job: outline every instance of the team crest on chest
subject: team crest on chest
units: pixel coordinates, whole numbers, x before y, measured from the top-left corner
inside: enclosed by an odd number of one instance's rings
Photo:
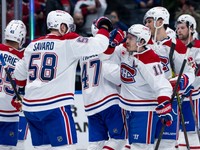
[[[163,71],[165,72],[169,71],[168,65],[169,63],[169,59],[168,58],[163,56],[159,56],[161,60],[161,62],[163,66]]]
[[[127,83],[131,83],[135,82],[134,76],[136,75],[137,71],[136,69],[126,64],[122,63],[121,66],[121,78],[122,82]]]

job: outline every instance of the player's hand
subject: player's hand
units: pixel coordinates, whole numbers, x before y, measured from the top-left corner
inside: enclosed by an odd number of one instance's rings
[[[167,100],[163,102],[158,105],[156,109],[156,112],[160,118],[162,122],[163,123],[167,126],[170,126],[172,124],[173,118],[171,114],[172,110],[172,107],[170,101]]]
[[[22,105],[23,97],[25,94],[25,87],[19,87],[18,89],[18,93],[20,96],[22,101],[21,102],[18,98],[17,100],[17,96],[15,94],[11,102],[12,106],[16,108],[16,110],[21,111],[22,109]]]
[[[111,20],[106,17],[102,16],[104,17],[101,17],[98,19],[97,20],[95,23],[95,26],[99,29],[103,27],[107,28],[110,33],[113,29],[113,26]]]
[[[169,81],[174,91],[177,81],[177,77],[173,78],[172,77]],[[180,86],[178,84],[177,92],[180,91]]]
[[[182,75],[179,83],[177,91],[184,90],[185,90],[185,89],[188,85],[189,82],[188,79],[187,75],[183,74],[185,75]],[[173,88],[174,89],[176,85],[178,77],[178,76],[175,77],[169,80]]]
[[[21,111],[22,109],[22,105],[21,101],[17,100],[16,97],[17,96],[14,96],[11,102],[12,106],[15,108],[16,108],[17,111]]]
[[[114,47],[116,47],[117,46],[125,41],[125,32],[124,32],[120,29],[115,29],[110,32],[109,41],[109,46]]]

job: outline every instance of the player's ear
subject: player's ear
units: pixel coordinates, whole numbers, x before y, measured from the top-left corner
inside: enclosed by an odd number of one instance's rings
[[[164,20],[160,18],[157,20],[159,26],[161,26],[162,25]]]
[[[60,26],[60,30],[62,34],[63,32],[65,34],[68,30],[68,29],[67,25],[62,23]]]
[[[143,39],[141,39],[138,45],[140,46],[145,44],[145,40]]]

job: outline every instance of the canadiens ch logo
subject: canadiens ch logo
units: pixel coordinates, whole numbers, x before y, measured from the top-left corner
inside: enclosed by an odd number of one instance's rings
[[[137,71],[135,68],[133,68],[130,66],[126,64],[122,63],[121,66],[121,81],[125,83],[134,83],[135,81],[134,76],[136,75]]]
[[[169,62],[169,59],[167,57],[159,56],[161,60],[161,64],[162,62],[164,72],[170,71],[169,70],[168,66]]]

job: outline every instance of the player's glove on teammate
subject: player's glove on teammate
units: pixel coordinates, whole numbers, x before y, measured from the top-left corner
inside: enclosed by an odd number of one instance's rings
[[[22,102],[16,98],[18,97],[15,95],[12,100],[11,102],[12,106],[16,108],[16,110],[21,111],[22,106]],[[18,87],[18,93],[20,96],[22,100],[25,93],[25,88],[24,87],[20,87],[19,89]]]
[[[124,42],[125,40],[125,32],[124,32],[120,29],[114,29],[110,32],[109,41],[109,46],[111,47],[115,47]]]
[[[103,27],[103,25],[106,25],[108,27],[108,31],[111,32],[113,30],[113,26],[111,20],[110,22],[110,18],[109,20],[108,18],[103,16],[103,17],[98,18],[95,23],[95,26],[99,29]]]
[[[158,105],[156,109],[156,112],[159,116],[162,122],[163,123],[167,126],[170,126],[172,124],[173,118],[171,114],[170,114],[172,110],[172,107],[170,101],[167,100],[159,104]]]
[[[183,74],[181,77],[178,87],[177,91],[184,90],[186,90],[184,89],[188,86],[189,80],[187,76],[188,75]],[[176,85],[178,77],[177,75],[176,77],[169,80],[173,88],[174,89]]]

